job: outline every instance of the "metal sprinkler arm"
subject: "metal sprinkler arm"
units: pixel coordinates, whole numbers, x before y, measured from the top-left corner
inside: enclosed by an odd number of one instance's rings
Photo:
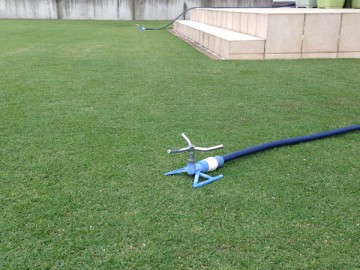
[[[188,144],[188,147],[183,148],[179,149],[169,149],[166,151],[170,154],[171,153],[179,153],[187,151],[197,150],[202,152],[206,152],[222,148],[223,146],[223,144],[218,145],[210,147],[204,148],[206,147],[197,147],[194,145],[192,143],[188,137],[187,137],[185,133],[182,133],[181,136],[185,139]]]

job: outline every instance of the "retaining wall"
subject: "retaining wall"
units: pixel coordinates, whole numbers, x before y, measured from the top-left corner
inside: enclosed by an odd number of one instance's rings
[[[173,19],[187,8],[198,6],[226,6],[247,7],[272,6],[272,0],[0,0],[0,18],[49,19],[81,19],[104,20],[162,20]]]

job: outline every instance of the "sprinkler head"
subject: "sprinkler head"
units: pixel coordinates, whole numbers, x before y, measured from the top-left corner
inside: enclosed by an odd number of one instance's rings
[[[167,150],[167,154],[187,152],[188,153],[187,164],[185,167],[178,169],[165,173],[165,175],[172,175],[182,173],[186,173],[189,175],[194,177],[193,187],[196,188],[203,186],[222,178],[224,176],[220,175],[213,177],[204,173],[217,169],[223,166],[224,162],[223,158],[219,156],[212,157],[196,162],[195,157],[195,151],[206,152],[222,148],[223,144],[205,148],[203,147],[196,147],[184,133],[180,134],[185,140],[189,146],[183,148],[177,149],[171,149]]]
[[[144,31],[146,28],[145,29],[144,25],[140,24],[136,24],[137,28],[137,30],[142,31]]]

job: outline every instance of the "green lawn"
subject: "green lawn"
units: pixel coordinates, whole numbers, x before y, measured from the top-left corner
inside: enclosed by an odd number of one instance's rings
[[[164,176],[164,172],[185,166],[186,154],[168,155],[166,149],[186,146],[180,132],[185,132],[199,147],[224,143],[224,148],[209,154],[222,155],[264,142],[307,134],[360,123],[360,60],[218,61],[209,59],[166,31],[136,31],[135,22],[0,20],[0,269],[360,269],[360,132],[355,132],[314,142],[271,150],[230,162],[213,174],[225,174],[223,179],[199,189],[192,189],[192,178],[186,175]],[[165,22],[146,22],[146,26],[160,26]],[[199,153],[199,159],[209,155]]]

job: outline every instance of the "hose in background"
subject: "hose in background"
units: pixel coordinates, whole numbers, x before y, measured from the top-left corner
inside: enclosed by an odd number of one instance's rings
[[[289,5],[279,6],[274,7],[272,6],[252,7],[209,7],[205,6],[201,7],[192,7],[188,9],[187,9],[174,19],[169,23],[164,26],[157,28],[147,28],[142,26],[138,29],[141,30],[161,30],[165,29],[171,25],[182,16],[183,16],[189,11],[193,9],[200,8],[210,8],[219,9],[242,8],[275,8],[292,7],[296,5],[294,4],[287,4]]]

